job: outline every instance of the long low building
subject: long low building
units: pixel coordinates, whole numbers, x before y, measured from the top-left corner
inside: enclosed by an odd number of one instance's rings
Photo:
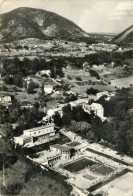
[[[26,147],[31,147],[42,144],[47,143],[56,139],[60,136],[59,135],[54,128],[54,123],[50,123],[48,124],[43,126],[30,129],[26,130],[23,131],[23,135],[13,138],[15,139],[15,143],[17,143]]]

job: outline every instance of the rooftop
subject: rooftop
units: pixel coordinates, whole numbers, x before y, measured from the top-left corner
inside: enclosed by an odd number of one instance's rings
[[[45,85],[49,85],[56,86],[57,85],[52,79],[48,78],[44,80],[44,87]]]
[[[69,148],[69,147],[57,144],[53,145],[50,146],[53,148],[54,148],[65,151],[71,150],[71,148]]]
[[[30,129],[24,130],[25,133],[25,131],[28,132],[32,132],[36,131],[47,128],[55,126],[54,125],[54,123],[52,123],[42,126]]]

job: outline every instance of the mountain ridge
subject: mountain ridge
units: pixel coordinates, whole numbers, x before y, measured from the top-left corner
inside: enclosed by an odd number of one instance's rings
[[[22,7],[3,14],[0,14],[0,40],[3,41],[9,40],[10,41],[14,41],[19,39],[28,38],[36,38],[43,39],[52,38],[67,39],[75,37],[89,37],[87,33],[79,27],[73,22],[53,12],[47,11],[42,9],[38,9],[25,7]]]
[[[114,37],[112,40],[112,41],[117,42],[125,43],[130,44],[132,44],[133,42],[133,25],[132,25],[126,29],[122,32]]]

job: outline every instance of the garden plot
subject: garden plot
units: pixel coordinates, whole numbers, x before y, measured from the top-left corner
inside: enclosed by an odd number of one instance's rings
[[[114,171],[114,168],[111,167],[107,165],[101,164],[103,165],[97,165],[97,167],[93,167],[92,169],[92,167],[90,168],[91,170],[92,171],[102,175],[107,175]]]
[[[74,162],[68,164],[63,167],[64,169],[69,171],[73,173],[75,173],[79,171],[84,169],[89,166],[89,168],[92,164],[93,165],[97,163],[91,160],[86,158],[82,158],[82,159],[74,161]]]

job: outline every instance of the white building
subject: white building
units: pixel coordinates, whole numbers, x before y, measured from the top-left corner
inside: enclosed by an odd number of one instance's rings
[[[84,111],[90,113],[90,111],[94,111],[95,115],[99,116],[102,120],[103,121],[107,118],[105,117],[104,116],[104,108],[102,107],[103,106],[97,103],[92,103],[91,105],[85,104],[83,104],[83,107]]]
[[[62,155],[61,158],[64,159],[70,159],[72,155],[73,156],[77,154],[81,154],[86,148],[87,147],[86,144],[82,144],[77,142],[72,142],[62,145],[58,144],[52,145],[50,147],[51,150],[55,152],[56,155],[57,153]]]
[[[0,103],[3,104],[11,104],[11,97],[9,96],[0,96]]]
[[[62,118],[63,114],[62,108],[58,107],[59,108],[56,108],[48,110],[47,114],[48,114],[49,117],[52,117],[57,111],[59,113]]]
[[[54,125],[55,124],[52,123],[39,127],[26,130],[23,131],[23,135],[22,135],[19,137],[15,137],[14,140],[15,138],[15,143],[17,143],[21,145],[24,145],[26,147],[31,147],[45,143],[52,141],[58,138],[59,136],[59,134],[57,134],[54,128]]]
[[[50,76],[50,70],[44,70],[40,71],[35,75],[40,76],[41,76],[45,75]]]
[[[53,90],[53,85],[49,84],[44,84],[44,92],[47,94],[51,94]]]

